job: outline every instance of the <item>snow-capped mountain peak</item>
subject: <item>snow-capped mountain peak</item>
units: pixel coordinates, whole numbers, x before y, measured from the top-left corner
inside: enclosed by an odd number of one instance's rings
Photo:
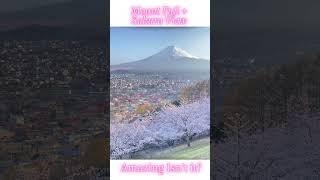
[[[133,71],[150,72],[210,72],[210,61],[194,56],[187,52],[175,46],[168,46],[159,52],[144,59],[127,63],[117,65],[110,67],[113,69],[125,69]]]
[[[161,57],[173,57],[180,58],[184,57],[188,58],[199,59],[198,57],[194,56],[187,52],[182,49],[175,46],[167,46],[167,47],[158,53],[152,56]]]

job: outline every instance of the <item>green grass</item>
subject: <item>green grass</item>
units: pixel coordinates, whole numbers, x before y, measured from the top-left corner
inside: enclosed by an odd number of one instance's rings
[[[156,159],[173,159],[177,160],[182,159],[184,160],[189,159],[210,159],[210,140],[209,138],[206,138],[202,139],[196,140],[192,142],[190,147],[189,147],[185,144],[170,148],[157,152],[156,152],[149,158]]]

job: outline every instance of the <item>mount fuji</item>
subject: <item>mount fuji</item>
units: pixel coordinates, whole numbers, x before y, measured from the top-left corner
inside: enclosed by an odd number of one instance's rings
[[[111,66],[111,71],[123,70],[141,72],[210,72],[210,61],[205,59],[199,58],[190,54],[187,52],[175,46],[169,46],[161,51],[151,56],[144,59],[132,62],[115,65]]]

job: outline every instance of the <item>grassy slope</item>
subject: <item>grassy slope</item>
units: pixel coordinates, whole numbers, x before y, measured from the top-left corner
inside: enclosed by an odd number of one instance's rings
[[[187,147],[187,145],[181,145],[171,148],[166,149],[158,152],[155,152],[151,157],[151,159],[199,159],[209,159],[210,157],[210,139],[208,138],[204,138],[202,139],[196,140],[191,143],[191,147]]]

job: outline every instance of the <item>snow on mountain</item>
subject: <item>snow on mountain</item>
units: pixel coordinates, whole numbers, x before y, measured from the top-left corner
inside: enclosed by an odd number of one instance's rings
[[[183,50],[182,49],[175,46],[169,46],[167,47],[158,53],[152,56],[155,57],[161,58],[159,57],[167,58],[171,56],[173,58],[178,58],[185,57],[190,58],[199,59],[198,57],[194,56],[187,52]]]
[[[125,69],[135,71],[144,71],[173,72],[209,72],[210,68],[210,61],[194,56],[187,52],[181,49],[174,46],[169,46],[157,53],[144,59],[132,62],[111,66],[111,70]]]

